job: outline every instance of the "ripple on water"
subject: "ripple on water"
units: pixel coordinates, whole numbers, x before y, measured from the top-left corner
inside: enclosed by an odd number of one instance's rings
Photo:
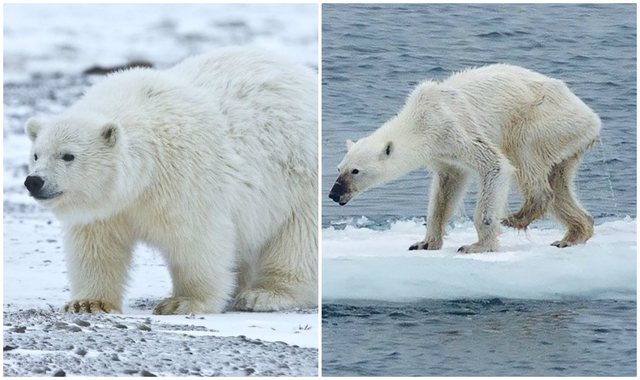
[[[635,301],[600,300],[544,301],[491,299],[493,300],[427,300],[411,303],[380,303],[376,305],[362,301],[350,301],[349,306],[338,303],[323,305],[323,373],[328,376],[337,375],[390,375],[405,376],[420,375],[447,376],[451,375],[466,376],[474,375],[491,376],[591,376],[635,376],[636,356]],[[474,314],[460,313],[460,309],[467,310],[473,309]],[[362,318],[363,314],[369,314],[370,318]],[[378,314],[369,313],[377,308]],[[393,361],[386,360],[391,356]]]

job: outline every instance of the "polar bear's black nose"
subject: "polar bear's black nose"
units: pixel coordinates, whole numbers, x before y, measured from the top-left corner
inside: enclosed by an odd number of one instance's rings
[[[329,194],[329,198],[336,202],[339,202],[341,197],[345,192],[345,188],[343,184],[341,182],[337,181],[331,189]]]
[[[24,183],[25,187],[29,190],[29,192],[33,194],[37,194],[42,188],[44,184],[44,180],[39,176],[27,176],[25,181]]]

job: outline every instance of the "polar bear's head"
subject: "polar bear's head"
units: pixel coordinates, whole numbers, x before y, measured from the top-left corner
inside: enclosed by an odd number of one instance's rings
[[[120,158],[116,157],[120,130],[118,125],[96,115],[71,116],[60,116],[44,122],[33,118],[26,123],[25,130],[32,143],[30,162],[30,171],[24,183],[31,196],[57,213],[64,214],[71,212],[82,213],[99,208],[108,199],[117,179],[116,166]]]
[[[370,188],[377,186],[396,177],[394,167],[394,161],[395,151],[394,142],[389,140],[377,138],[373,136],[369,136],[355,142],[347,139],[347,153],[342,161],[338,166],[339,175],[329,194],[330,198],[341,205],[344,205],[357,195],[365,191]]]

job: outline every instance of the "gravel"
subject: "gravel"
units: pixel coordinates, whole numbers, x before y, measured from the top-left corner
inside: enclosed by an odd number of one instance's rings
[[[317,349],[300,347],[280,342],[268,342],[243,336],[233,337],[222,337],[203,335],[202,326],[174,325],[155,322],[152,329],[144,322],[144,318],[123,317],[103,314],[87,315],[79,319],[74,314],[64,314],[41,309],[20,309],[4,311],[4,325],[20,326],[4,330],[4,376],[77,376],[81,375],[114,376],[121,375],[156,376],[317,376]]]

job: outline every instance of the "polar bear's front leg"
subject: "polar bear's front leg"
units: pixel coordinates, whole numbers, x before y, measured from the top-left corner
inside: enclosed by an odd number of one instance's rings
[[[72,226],[65,231],[65,247],[68,272],[71,285],[72,301],[63,306],[62,311],[76,313],[117,313],[122,311],[122,297],[128,270],[130,264],[134,242],[133,238],[121,224],[113,220],[108,220],[80,226]]]
[[[468,175],[465,170],[449,165],[441,165],[433,177],[431,195],[428,207],[427,228],[425,239],[410,246],[408,250],[437,250],[442,248],[444,232],[445,225],[452,215],[464,192],[465,187],[467,183]]]
[[[478,170],[480,187],[474,219],[474,224],[478,234],[478,242],[460,247],[458,252],[471,253],[498,251],[498,238],[502,213],[509,189],[509,183],[512,167],[508,161],[492,146],[476,139],[469,148],[473,160],[470,164]]]
[[[223,311],[230,298],[235,286],[234,263],[234,255],[233,232],[226,235],[220,234],[218,239],[206,239],[201,235],[195,242],[193,237],[184,237],[178,242],[178,246],[173,248],[172,252],[167,252],[166,256],[173,283],[173,292],[172,296],[161,301],[155,308],[153,313],[159,315],[165,315],[199,313],[219,313]]]

